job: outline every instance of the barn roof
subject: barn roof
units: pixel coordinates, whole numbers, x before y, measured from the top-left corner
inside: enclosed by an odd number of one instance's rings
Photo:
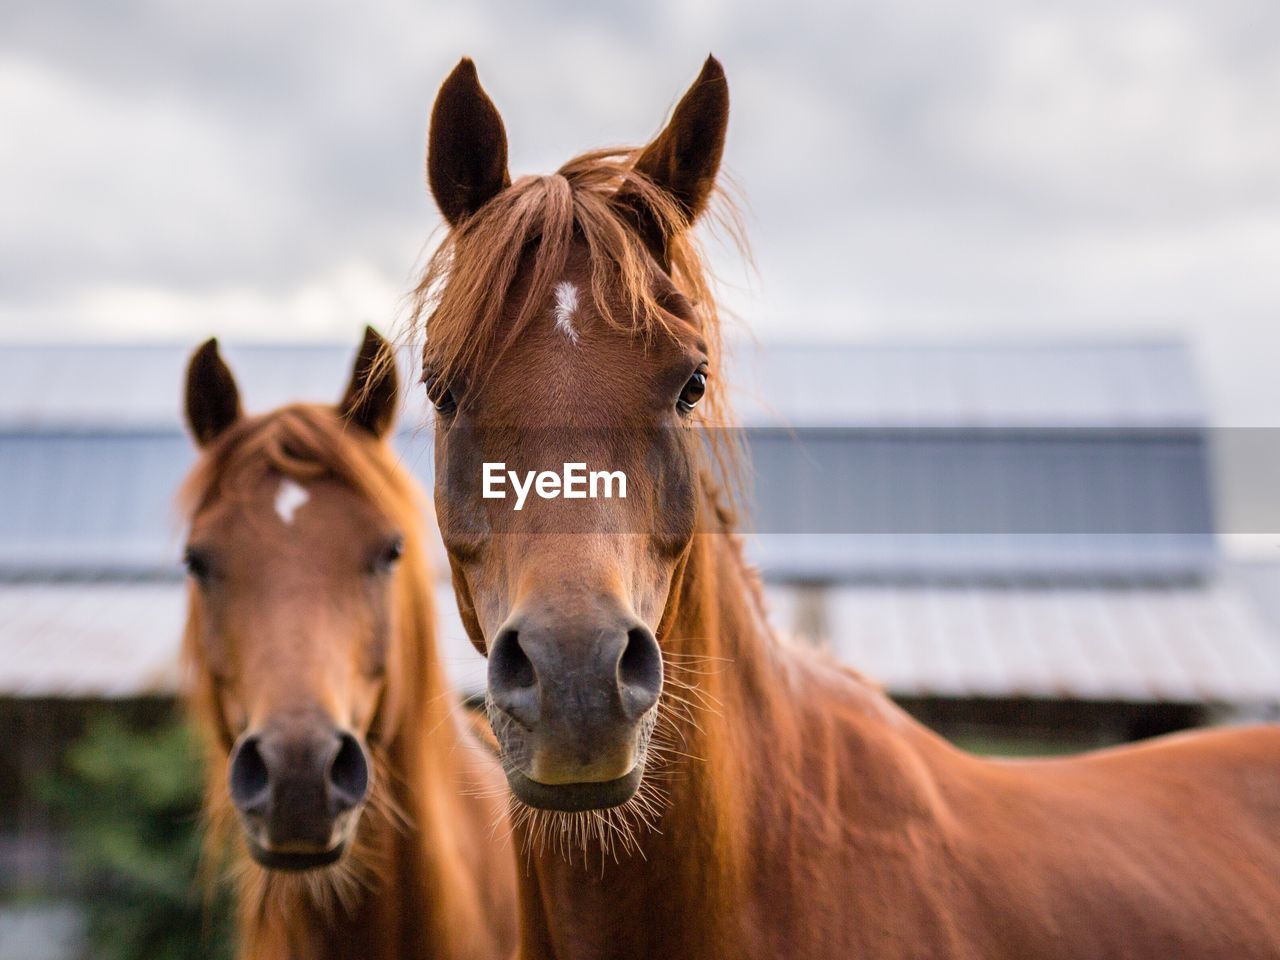
[[[771,576],[805,579],[964,573],[1173,578],[1201,577],[1214,566],[1213,519],[1202,415],[1186,350],[1174,342],[1143,343],[827,344],[784,343],[734,348],[739,397],[756,473],[750,526],[760,534],[753,556]],[[181,528],[169,505],[194,455],[181,426],[179,396],[188,347],[175,345],[17,346],[0,347],[0,561],[0,573],[94,574],[170,571],[177,557]],[[226,349],[250,409],[265,409],[293,399],[332,400],[343,387],[353,348],[344,344],[232,345]],[[407,406],[398,440],[406,462],[429,489],[433,474],[423,401],[405,355]]]
[[[739,401],[758,474],[750,553],[773,580],[825,581],[830,634],[839,656],[902,694],[1272,703],[1280,699],[1280,666],[1274,641],[1244,594],[1216,576],[1203,415],[1186,351],[1175,343],[1106,344],[858,345],[773,344],[737,350]],[[188,346],[76,346],[0,346],[0,638],[0,692],[27,695],[123,696],[172,689],[183,602],[176,564],[182,532],[171,498],[193,455],[179,419],[180,384]],[[345,384],[352,346],[307,345],[227,347],[251,411],[298,399],[332,400]],[[484,667],[465,639],[449,589],[440,585],[446,656],[466,690],[479,686]],[[432,469],[419,389],[411,397],[398,440],[407,465],[428,485]],[[800,592],[777,584],[772,589],[779,624],[788,628]]]
[[[1248,593],[1228,576],[1200,586],[1036,586],[951,583],[905,587],[867,585],[832,589],[821,596],[819,611],[798,609],[801,603],[813,604],[812,596],[784,589],[770,590],[773,617],[780,624],[813,626],[815,618],[837,656],[895,694],[952,698],[1027,698],[1188,703],[1280,704],[1280,647]]]
[[[786,341],[730,344],[728,381],[735,385],[737,411],[745,425],[795,427],[977,426],[982,427],[1161,427],[1202,425],[1205,412],[1187,350],[1179,340],[1136,341],[1039,341],[848,343]],[[14,344],[0,346],[0,429],[44,427],[104,430],[179,430],[182,374],[193,344],[76,344],[64,345]],[[250,409],[267,409],[296,399],[333,400],[342,392],[355,344],[231,344],[222,347],[243,385]],[[409,410],[422,412],[421,390],[412,390]]]
[[[185,614],[186,586],[178,580],[118,579],[42,580],[0,582],[0,695],[27,697],[123,698],[171,694],[179,687],[178,652]],[[442,656],[456,682],[469,691],[483,688],[484,662],[466,639],[449,586],[441,582],[437,599]]]
[[[848,343],[781,341],[731,348],[738,411],[747,425],[775,425],[802,428],[974,427],[979,428],[1150,428],[1195,427],[1204,424],[1204,406],[1186,344],[1176,340],[1097,341],[1093,340],[1017,340]]]
[[[1099,589],[980,585],[838,588],[826,595],[823,630],[837,656],[898,695],[1274,705],[1280,702],[1280,651],[1243,593],[1227,580],[1208,586],[1162,588],[1141,586]],[[0,694],[23,696],[127,697],[173,692],[178,682],[176,655],[186,592],[181,582],[118,581],[0,583]],[[484,663],[466,640],[448,584],[439,584],[442,653],[449,673],[462,691],[477,692],[484,686]],[[780,628],[791,633],[798,622],[802,593],[776,586],[768,590],[772,616]]]

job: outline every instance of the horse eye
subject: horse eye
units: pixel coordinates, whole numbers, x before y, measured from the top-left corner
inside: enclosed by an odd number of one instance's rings
[[[707,375],[703,370],[694,373],[682,390],[677,402],[677,408],[684,413],[690,413],[705,393],[707,382]]]
[[[381,549],[374,564],[374,572],[385,573],[391,571],[402,557],[404,542],[402,536],[397,535],[388,541]]]
[[[183,562],[189,575],[199,583],[203,584],[209,579],[210,571],[210,565],[207,556],[202,552],[194,548],[188,547],[184,553]]]
[[[457,411],[457,401],[448,385],[432,371],[428,370],[424,375],[423,380],[428,397],[438,412],[445,415],[450,415]]]

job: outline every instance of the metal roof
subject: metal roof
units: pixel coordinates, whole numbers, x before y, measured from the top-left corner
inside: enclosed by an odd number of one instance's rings
[[[0,344],[0,430],[55,429],[81,431],[182,432],[182,402],[185,368],[196,344],[77,344],[64,345]],[[336,402],[347,383],[357,343],[343,345],[319,343],[220,345],[237,378],[247,409],[258,412],[296,401]],[[408,424],[423,405],[422,390],[405,390],[410,402],[402,421]],[[401,379],[411,385],[416,378],[407,375]],[[403,368],[408,375],[410,365],[406,355]]]
[[[744,406],[754,470],[753,500],[749,507],[755,561],[771,577],[825,580],[964,572],[1004,575],[1182,578],[1204,576],[1216,562],[1206,446],[1187,351],[1175,343],[1112,344],[852,345],[777,344],[736,350]],[[151,573],[174,569],[181,533],[171,497],[195,457],[178,414],[186,346],[0,346],[0,573],[68,575]],[[342,391],[353,349],[347,345],[228,346],[249,409],[266,409],[294,399],[330,400]],[[408,402],[397,441],[407,464],[429,490],[433,472],[426,416],[404,354]]]
[[[785,630],[823,633],[836,656],[894,694],[954,698],[1014,698],[1280,705],[1280,648],[1245,592],[1229,578],[1196,587],[1123,587],[1099,588],[968,585],[872,586],[837,588],[814,595],[773,587],[768,592],[775,622]]]
[[[1246,597],[1228,581],[1180,589],[1141,587],[1099,589],[972,586],[852,587],[824,591],[820,619],[835,655],[896,694],[916,696],[1030,698],[1265,705],[1280,703],[1280,649],[1264,628]],[[0,694],[23,696],[125,697],[173,692],[178,680],[176,657],[184,610],[185,587],[179,582],[116,581],[0,583]],[[485,664],[466,639],[449,586],[442,582],[438,589],[442,656],[456,686],[467,693],[483,689]],[[780,628],[794,633],[807,594],[775,585],[767,590],[773,619]]]
[[[1129,344],[838,345],[778,344],[738,350],[740,400],[757,473],[750,555],[774,578],[858,583],[822,589],[824,617],[837,655],[900,694],[1270,703],[1280,700],[1280,653],[1245,592],[1211,574],[1215,558],[1202,413],[1185,349],[1175,343]],[[181,524],[169,505],[194,455],[179,420],[182,371],[190,348],[171,346],[0,347],[0,573],[0,692],[21,695],[127,696],[173,690],[184,592],[177,578],[156,580],[155,571],[175,571]],[[331,400],[341,392],[353,351],[349,345],[227,347],[250,410],[298,399]],[[485,666],[466,641],[449,587],[441,582],[439,594],[445,660],[462,690],[480,689]],[[398,440],[407,466],[429,487],[432,467],[420,393],[405,376],[411,398]],[[789,629],[807,592],[775,584],[769,588],[778,624]]]
[[[1204,405],[1186,346],[1178,340],[1101,341],[1011,340],[1000,341],[867,343],[777,342],[731,347],[738,411],[747,425],[777,424],[798,427],[908,427],[1159,428],[1203,425]]]
[[[51,581],[0,582],[0,695],[27,697],[121,698],[173,693],[180,682],[177,657],[185,616],[186,590],[184,582],[135,580]],[[437,590],[440,648],[447,669],[460,688],[470,691],[483,689],[485,663],[472,647],[459,620],[451,587],[442,581]]]
[[[826,426],[1133,427],[1196,426],[1204,421],[1204,409],[1188,353],[1181,341],[1156,339],[1145,341],[1034,341],[867,343],[798,342],[732,343],[728,371],[721,374],[734,387],[736,407],[744,425]],[[179,428],[182,376],[194,344],[76,344],[70,345],[0,345],[0,428],[43,426],[106,429]],[[282,345],[229,343],[222,348],[242,384],[249,409],[264,410],[292,400],[336,400],[345,382],[355,344],[297,343]],[[412,390],[407,422],[424,409],[420,390]],[[405,355],[406,374],[414,365]]]
[[[1202,413],[1185,349],[1174,343],[1124,344],[841,345],[781,344],[738,349],[740,397],[757,476],[749,553],[774,578],[858,583],[823,589],[823,614],[837,655],[902,694],[1270,703],[1280,699],[1280,654],[1246,594],[1209,574],[1215,559]],[[0,347],[0,569],[19,579],[0,582],[0,692],[24,695],[126,696],[173,690],[184,593],[178,580],[154,580],[156,570],[174,570],[181,530],[169,504],[194,455],[179,421],[181,382],[188,346]],[[227,347],[250,409],[264,409],[296,399],[330,400],[341,391],[353,351],[347,345]],[[448,585],[439,585],[445,657],[462,689],[479,689],[484,665],[466,641]],[[398,441],[408,467],[429,487],[432,461],[419,396],[410,400]],[[778,623],[787,628],[806,592],[775,585],[770,590]]]
[[[6,694],[27,697],[57,696],[128,697],[174,690],[178,679],[176,652],[181,633],[184,590],[174,583],[90,583],[64,584],[34,583],[0,584],[0,687]]]
[[[754,479],[750,518],[759,560],[774,578],[823,579],[974,573],[1060,577],[1192,577],[1208,575],[1217,562],[1207,443],[1202,432],[1177,429],[1136,434],[1101,430],[1032,432],[961,428],[871,429],[748,432]]]

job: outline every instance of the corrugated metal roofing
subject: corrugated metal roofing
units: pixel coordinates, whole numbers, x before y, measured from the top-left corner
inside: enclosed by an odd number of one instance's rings
[[[1204,409],[1186,347],[1176,340],[1126,342],[836,343],[775,342],[731,345],[729,371],[719,374],[735,387],[737,409],[745,425],[827,426],[1132,427],[1198,426],[1204,420]],[[0,345],[0,427],[60,426],[133,429],[178,426],[184,366],[194,345]],[[243,386],[249,409],[264,410],[296,399],[333,400],[342,392],[355,344],[231,345],[222,348]],[[422,412],[421,390],[412,390],[411,411]],[[406,355],[406,373],[414,366]]]
[[[1228,583],[1204,578],[1214,558],[1202,411],[1185,349],[1173,343],[1132,344],[842,345],[773,344],[739,352],[740,386],[758,474],[752,553],[770,575],[803,580],[857,580],[863,585],[829,589],[825,613],[839,656],[901,694],[1270,703],[1280,700],[1280,654],[1246,597]],[[126,696],[173,689],[183,593],[180,583],[121,579],[132,571],[175,570],[181,531],[169,504],[193,455],[178,418],[186,346],[0,347],[0,568],[27,578],[0,584],[0,692],[23,695]],[[350,345],[231,346],[227,350],[251,410],[299,399],[331,400],[342,390],[351,357]],[[484,666],[465,639],[448,585],[440,585],[445,658],[463,690],[480,689]],[[429,486],[432,467],[418,389],[399,438],[406,464]],[[796,591],[771,587],[780,625],[795,617]],[[941,586],[937,577],[1015,578],[1006,585]],[[1113,577],[1125,587],[1067,586],[1088,577]],[[1098,527],[1119,516],[1135,535],[1108,535]],[[37,579],[71,572],[113,577],[86,581]],[[797,428],[797,437],[771,428],[779,423]],[[1172,584],[1135,586],[1144,577]]]
[[[0,564],[2,572],[150,572],[176,569],[180,553],[181,526],[173,502],[180,482],[195,459],[189,440],[178,433],[105,433],[88,431],[45,433],[32,432],[0,434]]]
[[[28,697],[54,696],[125,697],[171,691],[177,684],[176,648],[181,635],[184,589],[173,583],[116,583],[82,584],[27,583],[0,585],[0,689],[9,695]]]
[[[848,534],[844,533],[751,533],[746,539],[747,557],[770,580],[797,583],[908,583],[972,579],[1075,583],[1183,583],[1211,577],[1221,563],[1212,533],[1139,533],[1135,534],[1007,533],[956,532],[924,534],[905,531],[897,533]]]
[[[773,412],[746,402],[755,476],[750,525],[761,534],[754,557],[768,575],[797,579],[855,579],[875,575],[949,574],[960,571],[1047,576],[1202,577],[1215,561],[1206,446],[1193,382],[1186,351],[1174,343],[1143,344],[843,345],[772,344],[739,352],[740,383],[761,385]],[[133,573],[172,569],[179,553],[180,525],[171,509],[172,494],[195,456],[179,422],[181,380],[188,348],[173,346],[0,346],[0,573]],[[349,345],[230,346],[227,350],[250,409],[266,409],[295,398],[329,400],[341,392],[352,355]],[[433,479],[421,390],[405,375],[408,406],[398,440],[405,462],[428,490]],[[794,425],[795,431],[766,426],[772,416]]]
[[[156,344],[78,344],[68,345],[0,345],[0,429],[63,428],[98,431],[182,431],[183,380],[188,359],[196,345]],[[258,412],[296,401],[335,402],[347,384],[356,344],[291,344],[222,345],[222,351],[236,374],[247,409]],[[425,406],[421,390],[411,390],[410,362],[405,355],[406,424]]]
[[[837,656],[896,694],[953,697],[1011,697],[1146,702],[1280,704],[1280,652],[1243,594],[1226,582],[1206,587],[1097,589],[964,587],[855,587],[830,591],[825,598],[825,627]],[[123,697],[174,691],[177,681],[176,654],[184,610],[184,587],[178,582],[53,583],[0,583],[0,694],[24,696]],[[439,585],[442,649],[447,669],[460,689],[472,693],[484,687],[484,662],[466,640],[449,587]],[[788,632],[795,626],[799,594],[785,587],[768,590],[774,621]]]
[[[1195,426],[1204,423],[1204,405],[1185,344],[1172,340],[1113,342],[1016,340],[984,342],[916,342],[853,344],[774,342],[734,350],[733,380],[739,392],[738,408],[746,424],[784,424],[797,427],[1129,427]]]
[[[808,593],[804,614],[798,609],[797,593],[776,588],[769,591],[776,624],[794,632],[799,618],[809,630],[819,621],[836,656],[896,694],[953,698],[1027,698],[1274,705],[1280,703],[1280,649],[1245,592],[1226,579],[1202,586],[1177,588],[1139,587],[1116,588],[949,586],[870,586],[829,590],[816,600]]]
[[[925,572],[938,575],[967,571],[1047,576],[1112,576],[1187,577],[1205,575],[1216,563],[1215,526],[1206,442],[1200,431],[1176,430],[1137,435],[1100,430],[1035,432],[929,428],[913,430],[810,430],[795,435],[776,430],[747,432],[754,473],[751,529],[758,533],[759,561],[773,576],[801,579],[841,579]]]
[[[115,581],[37,581],[0,583],[0,695],[30,697],[120,698],[173,693],[179,682],[177,656],[185,615],[186,589],[182,581]],[[468,691],[483,689],[485,662],[472,647],[459,620],[451,587],[441,582],[437,597],[441,656],[456,684]]]

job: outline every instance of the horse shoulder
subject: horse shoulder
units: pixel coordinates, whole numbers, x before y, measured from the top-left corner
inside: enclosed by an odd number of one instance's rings
[[[1143,949],[1150,955],[1190,955],[1210,957],[1274,956],[1280,933],[1280,730],[1273,727],[1189,733],[1063,759],[1028,761],[984,761],[975,766],[971,795],[963,805],[965,886],[977,894],[969,901],[989,930],[1002,930],[1003,944],[1017,942],[1029,951],[1060,940],[1078,955],[1107,956]]]

